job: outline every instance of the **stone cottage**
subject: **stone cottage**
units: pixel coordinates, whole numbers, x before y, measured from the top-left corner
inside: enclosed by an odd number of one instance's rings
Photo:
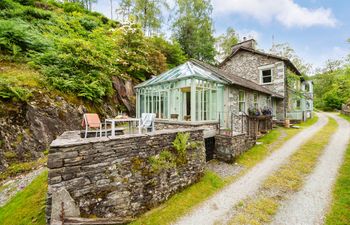
[[[271,91],[280,97],[276,97],[272,96],[271,103],[273,114],[276,119],[287,119],[304,120],[310,116],[313,109],[313,85],[312,81],[304,80],[300,72],[292,62],[287,58],[272,54],[270,54],[256,50],[254,39],[250,39],[233,46],[232,53],[220,63],[219,68],[229,74],[233,74],[249,80]]]

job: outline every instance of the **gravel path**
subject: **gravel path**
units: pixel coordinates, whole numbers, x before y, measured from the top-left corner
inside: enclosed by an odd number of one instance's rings
[[[39,175],[46,169],[42,167],[27,174],[18,176],[14,178],[9,179],[9,180],[2,183],[0,187],[3,190],[0,190],[0,207],[4,206],[6,203],[20,191],[26,187],[28,185]]]
[[[290,200],[283,203],[272,224],[275,225],[280,225],[284,224],[293,225],[295,224],[302,225],[323,224],[323,218],[331,199],[331,194],[332,186],[337,176],[337,172],[342,163],[344,153],[346,150],[350,135],[350,126],[347,121],[334,115],[329,115],[337,120],[339,127],[336,133],[332,137],[323,154],[319,159],[319,161],[313,173],[308,177],[302,190],[293,195]]]
[[[217,194],[183,217],[178,220],[176,224],[192,225],[197,224],[205,225],[206,224],[214,224],[214,222],[225,216],[225,214],[231,210],[233,206],[243,199],[257,191],[262,181],[272,173],[276,169],[308,139],[323,127],[328,121],[327,117],[323,114],[319,114],[319,119],[317,123],[301,132],[289,140],[279,149],[274,152],[265,160],[254,167],[246,174],[236,181],[229,185]]]

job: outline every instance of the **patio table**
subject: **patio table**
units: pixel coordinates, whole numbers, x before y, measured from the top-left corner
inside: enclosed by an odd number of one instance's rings
[[[106,119],[105,122],[105,128],[107,123],[111,123],[111,136],[114,137],[115,137],[115,132],[116,124],[119,123],[123,123],[127,122],[129,125],[129,129],[131,132],[132,124],[133,122],[137,122],[138,128],[138,133],[141,134],[141,125],[140,127],[141,120],[138,118],[125,118],[123,119]],[[106,132],[106,137],[107,135],[107,130]]]

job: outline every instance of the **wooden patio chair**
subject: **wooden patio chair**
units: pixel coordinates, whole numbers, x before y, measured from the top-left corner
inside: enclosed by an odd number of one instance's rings
[[[99,131],[100,135],[101,138],[102,136],[102,124],[98,115],[99,114],[93,113],[87,113],[83,115],[82,126],[84,129],[85,127],[85,136],[83,137],[87,138],[88,132],[94,129],[96,132],[96,138]]]

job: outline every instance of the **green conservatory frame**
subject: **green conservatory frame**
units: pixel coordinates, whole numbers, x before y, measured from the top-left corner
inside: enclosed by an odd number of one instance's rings
[[[210,71],[193,62],[189,61],[158,76],[152,78],[136,86],[137,99],[136,100],[136,110],[138,119],[142,113],[155,113],[157,119],[176,119],[180,121],[189,121],[193,122],[206,121],[218,121],[220,112],[223,112],[224,86],[226,82],[216,76]]]

